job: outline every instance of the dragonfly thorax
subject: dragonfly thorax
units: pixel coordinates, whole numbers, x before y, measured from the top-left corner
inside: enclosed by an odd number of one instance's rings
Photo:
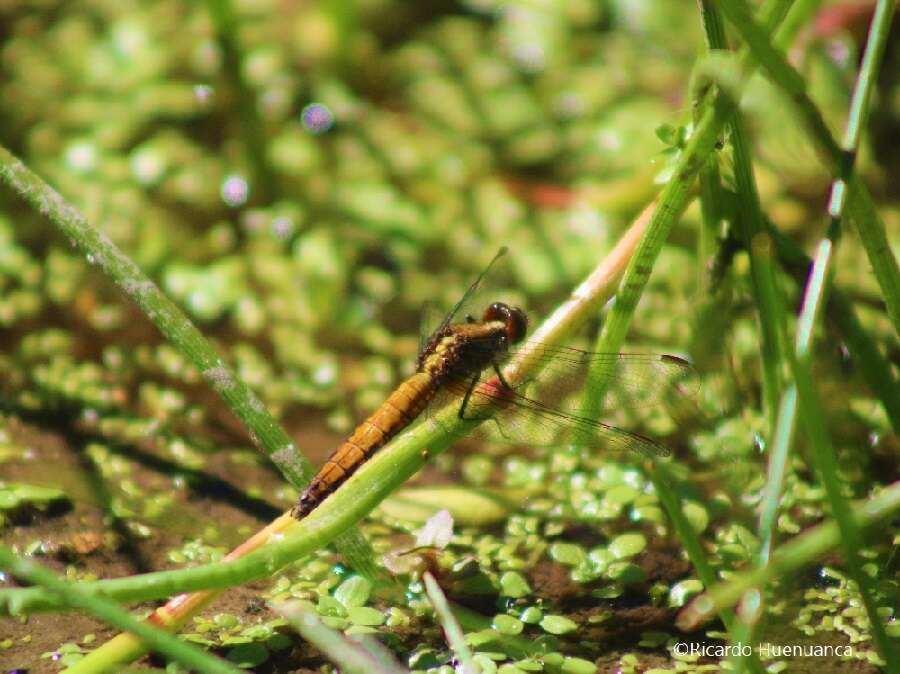
[[[449,377],[473,377],[485,369],[503,360],[511,344],[519,341],[524,337],[527,327],[527,320],[522,310],[497,302],[490,305],[484,312],[480,322],[468,316],[465,323],[455,323],[447,325],[432,335],[420,354],[418,361],[418,371],[431,375],[438,383]]]

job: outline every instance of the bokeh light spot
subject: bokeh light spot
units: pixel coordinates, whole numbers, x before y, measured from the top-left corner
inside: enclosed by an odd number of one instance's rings
[[[65,161],[72,170],[83,174],[93,171],[97,164],[97,153],[96,146],[90,141],[78,141],[71,144],[67,149],[65,153]]]
[[[249,194],[249,186],[246,179],[238,175],[229,175],[224,180],[221,187],[221,197],[226,204],[231,207],[238,207],[242,205],[247,201]]]
[[[198,84],[193,86],[193,94],[198,103],[205,105],[210,103],[215,93],[213,87],[205,84]]]
[[[304,128],[309,132],[315,135],[319,135],[328,131],[334,124],[334,115],[328,107],[321,103],[311,103],[303,108],[301,114],[301,118]]]

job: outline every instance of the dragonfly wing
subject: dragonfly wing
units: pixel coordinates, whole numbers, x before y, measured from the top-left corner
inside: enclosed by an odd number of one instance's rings
[[[587,417],[582,411],[586,378],[593,368],[605,369],[609,376],[605,410],[624,408],[630,416],[658,407],[661,402],[692,397],[694,392],[693,371],[689,363],[675,356],[652,354],[602,354],[570,348],[529,344],[530,355],[536,372],[512,390],[502,386],[491,368],[486,369],[473,386],[472,375],[462,367],[449,380],[429,408],[436,411],[450,402],[462,409],[462,402],[468,392],[468,400],[463,413],[466,418],[483,418],[487,421],[479,429],[480,434],[500,442],[548,446],[574,444],[614,451],[637,451],[649,456],[667,456],[670,452],[666,447],[646,436],[626,431],[602,420]]]
[[[693,367],[683,358],[666,354],[618,353],[607,354],[576,349],[525,342],[511,351],[511,356],[522,354],[533,360],[534,374],[528,376],[523,383],[530,397],[535,397],[546,404],[577,415],[590,376],[605,377],[610,395],[606,406],[627,405],[632,408],[656,406],[681,399],[693,399],[697,394],[698,382]]]
[[[579,445],[614,452],[634,451],[650,457],[664,457],[672,454],[668,448],[649,437],[623,430],[605,422],[577,416],[546,405],[539,400],[505,388],[493,378],[487,377],[471,391],[464,413],[466,419],[485,419],[477,432],[488,438],[499,442],[537,446]],[[461,381],[455,381],[447,386],[447,398],[461,401],[468,387]]]
[[[420,315],[421,319],[420,326],[419,353],[423,351],[432,335],[436,333],[445,316],[441,311],[437,303],[432,301],[426,301],[423,305]]]
[[[479,275],[449,312],[445,313],[439,312],[436,305],[428,302],[423,310],[420,334],[420,347],[424,347],[432,336],[443,330],[452,323],[465,322],[467,316],[471,315],[476,319],[480,318],[486,308],[496,297],[495,289],[487,289],[484,282],[503,261],[508,250],[504,247],[499,250],[487,266]]]

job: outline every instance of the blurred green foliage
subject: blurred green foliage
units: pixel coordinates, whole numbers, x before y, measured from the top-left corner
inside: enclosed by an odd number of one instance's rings
[[[540,317],[592,268],[666,177],[666,162],[691,128],[687,83],[701,40],[694,4],[656,0],[410,3],[394,0],[310,3],[234,2],[234,21],[215,25],[205,3],[88,0],[78,3],[5,3],[0,9],[3,26],[2,139],[135,260],[222,348],[238,373],[299,438],[322,422],[341,432],[378,403],[414,362],[422,304],[450,305],[501,245],[511,246],[511,263],[499,282]],[[501,523],[461,530],[440,560],[450,590],[489,604],[492,626],[471,634],[477,661],[530,671],[511,636],[535,637],[550,671],[586,672],[615,630],[603,622],[622,597],[662,611],[658,627],[669,627],[670,612],[702,588],[685,568],[668,576],[647,561],[647,537],[664,540],[670,531],[656,496],[638,471],[591,455],[561,454],[447,458],[438,467],[478,489],[492,467],[503,487],[539,493]],[[56,414],[111,445],[154,439],[156,452],[193,469],[222,447],[220,423],[195,370],[52,228],[4,192],[0,197],[0,375],[4,409],[34,419]],[[753,559],[756,542],[747,526],[764,487],[758,387],[759,334],[748,300],[747,260],[740,254],[711,291],[695,249],[698,213],[690,209],[660,258],[631,331],[639,349],[689,352],[704,370],[699,403],[710,419],[688,428],[653,421],[688,460],[673,466],[693,525],[711,548],[723,574]],[[331,553],[324,551],[274,579],[266,597],[309,599],[332,628],[380,628],[416,669],[437,668],[449,660],[416,574],[405,580],[405,603],[360,589],[361,580],[343,579]],[[789,103],[760,77],[750,85],[743,107],[753,131],[761,200],[770,220],[804,245],[823,233],[822,202],[829,180]],[[875,400],[845,374],[846,363],[831,334],[823,334],[822,380],[850,493],[868,494],[891,450],[888,423]],[[859,46],[849,30],[803,46],[801,67],[813,96],[835,126],[843,122]],[[188,631],[197,643],[230,647],[233,661],[255,666],[283,647],[275,630],[284,623],[206,617]],[[898,347],[861,249],[849,236],[840,251],[836,283],[855,300],[866,329],[894,356]],[[817,590],[793,621],[806,634],[841,631],[864,646],[865,625],[841,576],[835,590]],[[778,524],[781,535],[793,534],[823,517],[822,495],[801,458],[793,459]],[[144,491],[96,445],[87,454],[124,492],[113,501],[118,515],[161,521],[175,506],[163,495],[143,507]],[[390,550],[394,534],[415,529],[386,508],[366,526],[380,553]],[[883,165],[865,147],[860,167],[866,179],[890,191]],[[172,559],[206,559],[208,545],[173,545]],[[889,96],[876,102],[881,120],[897,117],[900,101]],[[696,307],[714,294],[717,320],[706,322]],[[896,233],[900,210],[886,202],[881,215]],[[557,587],[534,569],[562,574]],[[839,610],[848,620],[812,623]],[[884,595],[897,597],[896,582],[884,579]],[[783,278],[792,306],[799,291]],[[286,507],[293,494],[268,495]],[[597,610],[582,611],[573,597],[584,599]],[[234,431],[224,444],[246,444]],[[805,602],[802,586],[790,600]]]

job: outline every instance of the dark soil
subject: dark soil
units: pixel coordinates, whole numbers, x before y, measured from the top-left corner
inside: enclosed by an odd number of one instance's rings
[[[247,537],[242,531],[252,532],[290,505],[246,497],[241,485],[253,484],[264,494],[272,494],[281,484],[276,474],[261,463],[242,462],[237,466],[224,455],[210,455],[203,471],[192,471],[183,489],[172,489],[171,460],[134,448],[123,449],[121,454],[132,466],[127,478],[151,495],[164,487],[175,494],[176,503],[160,521],[141,521],[150,531],[149,537],[136,536],[131,525],[113,516],[105,506],[109,496],[83,454],[83,446],[61,433],[42,431],[36,427],[13,418],[7,420],[7,430],[13,441],[31,449],[29,460],[0,464],[0,474],[4,480],[63,488],[73,498],[69,506],[46,513],[25,513],[18,522],[2,531],[2,542],[22,550],[39,542],[43,553],[39,560],[58,573],[65,573],[67,567],[74,569],[78,577],[114,578],[148,571],[178,568],[168,558],[168,552],[194,538],[213,521],[222,535],[218,544],[229,548]],[[0,671],[25,670],[31,673],[60,671],[53,658],[40,657],[66,642],[82,643],[86,634],[97,635],[90,649],[112,637],[117,632],[86,616],[76,613],[58,614],[50,613],[31,616],[27,620],[0,619],[0,639],[12,639],[12,648],[0,650]],[[205,616],[227,611],[242,613],[255,601],[260,584],[232,589],[205,611]],[[132,608],[138,611],[153,607],[146,604]]]

